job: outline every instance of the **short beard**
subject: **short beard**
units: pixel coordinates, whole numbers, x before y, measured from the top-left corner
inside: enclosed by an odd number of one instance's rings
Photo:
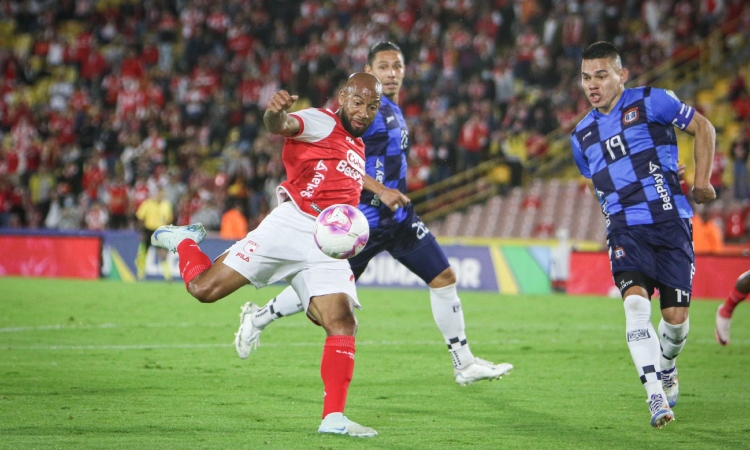
[[[343,126],[347,132],[353,136],[358,138],[362,136],[366,130],[362,131],[354,130],[351,125],[351,120],[349,116],[342,107],[340,117]]]

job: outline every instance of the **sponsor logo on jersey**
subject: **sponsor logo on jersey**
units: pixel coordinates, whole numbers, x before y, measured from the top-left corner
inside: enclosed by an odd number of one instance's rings
[[[325,175],[320,171],[316,171],[313,176],[313,177],[308,183],[305,189],[300,192],[301,197],[310,198],[314,195],[313,194],[316,189],[325,179]]]
[[[584,140],[592,135],[592,131],[590,131],[586,133],[581,140],[581,141],[585,141]]]
[[[259,246],[259,244],[254,242],[250,240],[249,239],[245,245],[244,244],[243,250],[244,252],[249,253],[254,253],[257,249]]]
[[[350,149],[347,152],[347,162],[359,171],[364,174],[365,170],[365,161],[363,157],[359,155],[356,151]]]
[[[671,198],[668,190],[666,186],[665,187],[664,175],[656,171],[660,170],[660,166],[657,165],[650,161],[649,162],[649,173],[653,175],[655,186],[656,191],[663,202],[662,206],[663,210],[672,210],[673,206],[671,202]]]
[[[349,136],[346,136],[346,141],[352,144],[354,144],[355,143],[353,139]]]
[[[614,258],[618,260],[626,256],[625,250],[621,247],[616,247],[614,251]]]
[[[650,333],[649,335],[648,329],[640,329],[627,332],[627,341],[630,342],[637,341],[650,338]]]
[[[386,119],[386,124],[387,124],[393,121],[396,118],[393,116],[388,116]]]
[[[355,151],[351,149],[347,151],[346,160],[340,160],[336,167],[336,170],[353,179],[362,185],[364,177],[365,169],[364,170],[365,163],[364,158]]]
[[[319,171],[326,171],[328,170],[323,160],[319,160],[314,170]]]
[[[624,113],[623,115],[623,119],[622,120],[624,124],[629,124],[634,122],[638,120],[639,116],[639,112],[637,106],[636,108],[632,108]]]
[[[249,262],[249,257],[246,255],[240,252],[237,252],[236,255],[236,257],[238,257],[246,262]]]

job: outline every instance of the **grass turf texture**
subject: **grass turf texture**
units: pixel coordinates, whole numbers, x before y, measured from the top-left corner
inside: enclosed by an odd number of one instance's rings
[[[299,449],[694,448],[746,448],[750,439],[750,377],[750,308],[742,303],[736,311],[730,347],[720,348],[712,338],[716,301],[695,301],[691,308],[691,329],[687,347],[679,361],[681,396],[675,411],[677,421],[658,431],[650,427],[647,403],[624,339],[624,316],[619,299],[551,295],[519,296],[461,293],[469,340],[474,354],[493,361],[514,363],[515,371],[499,381],[477,383],[463,388],[453,382],[450,359],[431,315],[427,290],[359,290],[365,310],[358,312],[357,362],[346,411],[348,417],[381,433],[371,440],[317,434],[323,402],[319,366],[324,334],[302,315],[282,319],[264,331],[260,348],[245,361],[238,359],[231,343],[238,324],[239,306],[249,299],[262,304],[281,288],[246,288],[213,305],[201,305],[186,293],[182,284],[0,278],[0,449],[208,448]]]

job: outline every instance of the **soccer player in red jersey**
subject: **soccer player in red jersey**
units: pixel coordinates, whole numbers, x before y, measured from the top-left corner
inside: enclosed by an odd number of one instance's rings
[[[716,314],[716,323],[715,336],[718,343],[723,346],[727,346],[730,341],[730,330],[731,320],[734,310],[739,303],[746,299],[750,292],[750,270],[739,276],[732,290],[729,294],[725,302],[720,305]]]
[[[327,336],[323,350],[321,372],[325,391],[322,422],[318,432],[364,437],[377,436],[377,431],[353,422],[343,415],[348,389],[353,373],[357,322],[353,309],[360,308],[355,287],[353,274],[347,261],[329,258],[319,250],[313,239],[314,220],[320,211],[333,204],[344,203],[356,207],[362,190],[365,171],[364,144],[361,137],[373,122],[381,102],[382,86],[376,77],[367,73],[352,74],[337,97],[341,106],[337,112],[314,108],[287,113],[298,97],[282,90],[275,93],[268,103],[263,120],[269,132],[287,137],[281,155],[289,178],[277,188],[279,204],[261,223],[258,227],[231,247],[213,263],[197,246],[207,234],[201,224],[159,227],[151,238],[154,245],[179,253],[180,271],[189,293],[203,303],[215,302],[249,283],[259,288],[282,280],[289,282],[302,300],[308,317],[326,331]]]

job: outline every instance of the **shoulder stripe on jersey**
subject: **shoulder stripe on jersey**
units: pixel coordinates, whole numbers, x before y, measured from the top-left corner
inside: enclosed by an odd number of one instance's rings
[[[309,108],[290,114],[302,123],[300,133],[290,138],[305,142],[317,142],[329,136],[337,123],[335,115],[328,111],[321,109],[313,108]]]

